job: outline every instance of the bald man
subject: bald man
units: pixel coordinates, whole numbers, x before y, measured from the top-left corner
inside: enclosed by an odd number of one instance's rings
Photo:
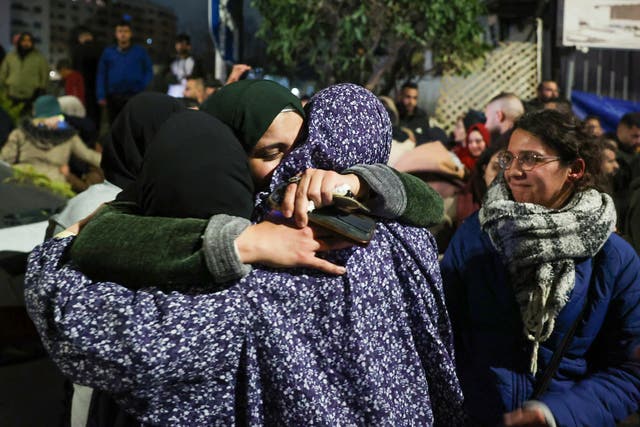
[[[504,134],[512,128],[517,120],[524,114],[524,106],[520,99],[512,93],[507,93],[503,92],[490,100],[485,109],[486,121],[485,125],[492,135],[500,134]]]

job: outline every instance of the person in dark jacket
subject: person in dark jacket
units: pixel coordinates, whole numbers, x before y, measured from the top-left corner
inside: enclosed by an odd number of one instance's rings
[[[112,122],[130,98],[144,90],[152,80],[153,76],[152,61],[144,48],[138,45],[133,45],[131,41],[132,34],[131,23],[124,21],[116,25],[115,34],[117,41],[116,45],[105,48],[99,61],[96,88],[98,104],[107,106],[110,124]]]
[[[93,35],[90,30],[85,27],[80,27],[77,32],[77,43],[71,48],[71,54],[72,68],[78,71],[83,76],[85,100],[84,104],[86,108],[87,115],[98,127],[100,123],[100,116],[96,96],[96,85],[97,69],[102,50],[100,46],[95,42]]]
[[[618,215],[618,228],[624,230],[627,226],[626,222],[628,205],[630,198],[630,185],[633,180],[640,176],[640,112],[630,112],[622,116],[618,125],[615,136],[618,145],[618,149],[616,159],[619,165],[619,169],[613,180],[614,194],[614,198]]]
[[[430,127],[428,113],[417,106],[419,92],[417,83],[412,82],[407,82],[403,84],[397,104],[400,117],[400,126],[408,128],[414,133],[417,145],[428,141],[427,134]]]
[[[631,246],[613,232],[616,217],[613,199],[593,188],[599,169],[599,148],[582,129],[579,121],[556,111],[544,110],[528,114],[520,119],[499,161],[503,172],[489,188],[482,208],[463,223],[454,236],[441,263],[446,298],[454,329],[457,365],[468,415],[477,425],[538,426],[612,426],[637,410],[640,397],[640,362],[632,356],[640,340],[640,261]],[[574,322],[576,328],[555,370],[551,361]],[[540,384],[544,375],[552,378],[546,387]]]

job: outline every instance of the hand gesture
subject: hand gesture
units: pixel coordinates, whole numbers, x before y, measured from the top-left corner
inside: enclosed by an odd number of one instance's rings
[[[230,72],[225,84],[229,84],[238,81],[244,72],[251,70],[251,66],[250,66],[246,64],[235,64],[232,68],[231,72]]]
[[[242,262],[249,264],[257,263],[275,267],[304,267],[313,268],[330,274],[341,275],[346,272],[345,267],[336,265],[316,256],[317,252],[339,249],[352,246],[352,243],[340,240],[333,240],[320,232],[309,227],[297,228],[282,224],[277,224],[269,220],[250,226],[239,235],[235,242]]]
[[[541,410],[532,408],[526,409],[521,408],[504,415],[504,425],[507,427],[546,427],[547,425],[545,417]]]
[[[342,175],[334,171],[330,171],[317,169],[307,169],[301,176],[300,181],[289,185],[286,190],[281,207],[281,211],[286,218],[294,217],[296,225],[300,227],[305,227],[308,222],[308,210],[309,200],[313,201],[316,208],[333,204],[333,195],[336,188],[342,185],[348,185],[352,193],[358,198],[368,193],[369,189],[368,185],[355,174]]]

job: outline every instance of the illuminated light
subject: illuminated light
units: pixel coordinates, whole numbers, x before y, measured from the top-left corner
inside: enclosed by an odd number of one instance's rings
[[[152,38],[147,38],[146,41],[147,44],[150,45],[154,42],[153,41]]]
[[[300,90],[297,88],[295,87],[291,89],[291,93],[297,97],[301,96],[300,95]]]

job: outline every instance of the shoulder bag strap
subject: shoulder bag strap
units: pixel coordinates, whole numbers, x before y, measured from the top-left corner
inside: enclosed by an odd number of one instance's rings
[[[591,287],[591,283],[595,278],[596,268],[600,265],[600,261],[602,250],[594,257],[591,278],[586,293],[582,308],[570,328],[565,335],[552,357],[544,372],[535,383],[533,394],[531,395],[530,400],[538,400],[546,391],[559,366],[561,360],[571,342],[574,335],[585,314],[588,304],[589,290]]]

